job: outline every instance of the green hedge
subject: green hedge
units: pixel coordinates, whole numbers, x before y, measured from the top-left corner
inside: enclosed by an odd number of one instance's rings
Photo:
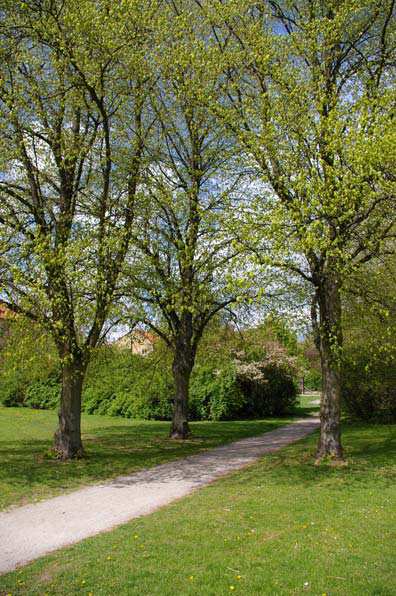
[[[83,410],[89,413],[94,413],[133,418],[166,420],[170,418],[172,409],[173,384],[170,366],[170,356],[162,346],[146,357],[134,355],[127,351],[108,346],[95,351],[88,370],[83,393]]]
[[[197,364],[193,373],[190,386],[190,418],[204,420],[223,420],[237,418],[243,416],[247,401],[246,396],[237,377],[236,367],[231,363],[227,363],[220,368],[206,364]]]
[[[220,328],[207,335],[203,341],[191,379],[190,390],[190,418],[198,420],[223,420],[237,418],[283,415],[291,411],[295,402],[296,391],[292,361],[286,351],[272,336],[266,348],[261,329],[248,333],[242,346],[240,336],[228,328]],[[171,368],[171,354],[162,343],[158,342],[153,352],[144,358],[113,346],[104,346],[94,351],[86,375],[83,391],[82,408],[84,412],[132,418],[166,420],[171,419],[174,390]],[[59,364],[50,339],[37,329],[30,331],[24,326],[16,328],[6,349],[1,352],[4,367],[0,374],[0,399],[5,406],[18,405],[35,408],[56,408],[59,401],[60,391],[60,375]]]
[[[231,359],[216,363],[198,362],[192,375],[190,389],[190,418],[200,420],[222,420],[240,418],[285,415],[293,409],[297,392],[291,373],[283,365],[269,364],[264,361],[245,363]],[[82,410],[88,413],[144,419],[170,420],[172,412],[173,388],[169,354],[164,350],[159,350],[147,357],[134,356],[127,352],[107,347],[96,352],[89,367],[83,392]],[[45,380],[39,380],[7,395],[6,405],[21,405],[34,408],[49,409],[57,406],[60,393],[59,377],[51,376]],[[246,370],[260,370],[258,378],[251,378]]]
[[[59,364],[57,355],[52,341],[39,326],[21,318],[17,318],[10,321],[10,326],[6,341],[0,352],[0,402],[7,406],[40,404],[41,398],[45,404],[46,385],[51,386],[59,374]],[[41,393],[41,397],[36,399],[34,394],[36,390]],[[53,389],[49,389],[50,394]]]
[[[46,380],[33,383],[27,387],[24,394],[23,405],[35,409],[52,409],[58,406],[61,388],[59,381],[56,377],[50,377]]]
[[[264,363],[259,366],[263,376],[263,380],[253,380],[242,378],[241,381],[242,392],[246,395],[247,401],[244,410],[245,415],[251,417],[282,416],[292,412],[297,402],[297,385],[291,373],[286,367],[272,363]]]
[[[369,421],[396,422],[396,360],[387,358],[373,357],[369,358],[367,354],[363,352],[351,351],[345,355],[343,366],[343,406],[347,413],[353,417]]]
[[[134,356],[127,352],[108,348],[98,352],[89,369],[83,395],[83,410],[89,413],[103,414],[135,418],[169,420],[172,412],[173,386],[170,363],[170,356],[164,349],[155,351],[152,355],[144,357]],[[223,420],[237,418],[284,415],[291,411],[295,403],[297,392],[293,377],[285,365],[263,362],[248,364],[260,368],[262,378],[253,381],[247,377],[240,362],[230,359],[220,358],[218,362],[198,361],[192,374],[190,386],[190,418],[198,420]]]
[[[216,420],[238,418],[255,418],[269,416],[281,416],[292,412],[297,400],[297,385],[295,379],[294,358],[289,357],[286,350],[277,345],[265,351],[261,350],[261,359],[257,351],[254,355],[240,351],[233,357],[219,363],[197,365],[193,374],[191,385],[191,404],[192,414],[199,418]]]

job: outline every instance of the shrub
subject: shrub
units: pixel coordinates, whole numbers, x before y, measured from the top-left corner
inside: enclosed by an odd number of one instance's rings
[[[368,354],[355,352],[347,354],[343,363],[343,386],[342,395],[344,408],[348,414],[359,419],[383,422],[396,422],[396,368],[395,361],[382,360],[378,358],[369,359]]]
[[[105,414],[115,416],[123,416],[129,418],[154,419],[169,419],[172,411],[173,386],[168,353],[164,350],[163,346],[158,346],[152,354],[144,357],[133,355],[129,351],[107,346],[99,349],[94,353],[89,367],[83,392],[83,410],[89,413]]]
[[[344,357],[343,362],[343,405],[348,414],[361,419],[388,422],[396,421],[396,253],[393,252],[383,258],[370,260],[365,267],[351,274],[344,289],[346,293],[343,308]]]
[[[27,398],[27,394],[30,384],[45,383],[49,376],[55,378],[59,370],[59,363],[55,348],[51,339],[38,325],[33,324],[22,317],[17,317],[12,320],[3,346],[0,351],[0,402],[7,406],[24,405]]]
[[[87,387],[83,392],[83,402],[82,409],[86,412],[90,414],[98,413],[99,414],[106,414],[107,410],[110,406],[115,397],[114,393],[105,389],[101,391],[100,389],[93,387]]]
[[[24,398],[23,405],[36,409],[52,409],[58,406],[61,390],[61,386],[58,380],[54,377],[50,377],[46,380],[33,383],[27,387]]]
[[[3,382],[1,385],[0,396],[0,400],[3,405],[7,407],[13,407],[24,404],[23,403],[25,395],[25,389],[20,384],[16,384]]]
[[[224,349],[220,346],[208,356],[208,351],[200,351],[191,379],[190,390],[190,419],[211,420],[284,415],[293,408],[297,391],[294,382],[294,360],[279,343],[272,341],[265,345],[258,343],[244,351],[235,352],[236,348]],[[144,419],[167,420],[171,419],[174,394],[173,380],[171,372],[171,353],[158,342],[153,353],[142,357],[112,346],[104,346],[94,351],[88,368],[83,390],[82,410],[88,413]],[[22,382],[10,383],[7,392],[7,405],[18,404],[43,409],[57,407],[60,390],[57,373],[46,371],[46,378],[35,379],[29,384],[24,372]],[[15,376],[11,376],[9,381],[15,381]]]
[[[243,361],[237,361],[237,377],[243,392],[246,397],[246,403],[243,413],[249,417],[282,416],[292,412],[297,400],[297,386],[295,380],[295,360],[287,355],[286,351],[277,344],[269,349],[265,358],[261,361],[244,363]]]
[[[294,370],[294,359],[288,357],[286,351],[277,344],[271,344],[267,349],[268,355],[258,362],[250,361],[252,354],[238,353],[238,358],[219,354],[217,358],[207,361],[204,357],[199,358],[192,374],[190,386],[190,418],[202,420],[223,420],[235,418],[284,415],[291,411],[295,403],[297,392],[293,378]],[[174,391],[170,363],[170,354],[159,346],[153,353],[143,358],[111,347],[107,347],[97,351],[90,365],[83,394],[83,408],[86,412],[134,418],[169,420],[172,414],[172,404]]]
[[[203,420],[222,420],[236,418],[241,416],[246,402],[246,398],[238,381],[237,376],[236,368],[233,363],[229,363],[220,368],[213,367],[207,364],[201,365],[197,365],[192,376],[190,387],[190,417]]]
[[[193,374],[191,382],[190,399],[191,404],[190,409],[191,417],[202,419],[216,420],[238,418],[272,416],[281,416],[291,412],[296,403],[297,389],[294,378],[295,372],[295,359],[289,357],[286,351],[277,342],[267,345],[267,355],[259,361],[251,359],[253,354],[240,351],[235,354],[236,358],[216,365],[207,363],[203,365],[197,365]]]

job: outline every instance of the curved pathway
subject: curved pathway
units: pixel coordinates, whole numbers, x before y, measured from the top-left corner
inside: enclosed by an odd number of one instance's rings
[[[0,513],[0,573],[5,573],[57,549],[77,542],[128,521],[133,518],[147,514],[234,470],[239,469],[257,460],[260,456],[277,450],[306,436],[319,427],[319,418],[306,418],[256,437],[249,438],[221,446],[209,451],[161,465],[98,485],[86,487],[65,495]]]

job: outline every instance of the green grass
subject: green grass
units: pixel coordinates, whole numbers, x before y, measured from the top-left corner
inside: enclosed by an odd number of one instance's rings
[[[315,435],[273,455],[262,458],[259,463],[215,483],[149,516],[137,519],[128,524],[41,559],[29,566],[0,578],[0,593],[18,595],[90,594],[98,595],[219,595],[233,593],[247,595],[291,595],[300,594],[354,596],[390,596],[396,593],[395,559],[396,529],[396,487],[395,426],[369,426],[356,424],[345,426],[344,437],[349,463],[347,467],[314,466],[312,457],[316,440]]]
[[[191,424],[193,437],[183,443],[168,439],[169,422],[135,421],[120,418],[83,415],[82,420],[83,439],[88,458],[62,463],[48,456],[56,423],[56,412],[18,408],[0,408],[0,508],[22,504],[64,492],[82,485],[98,482],[122,474],[168,461],[247,436],[253,436],[271,430],[291,420],[281,419],[224,422],[195,422]]]
[[[319,404],[312,403],[320,399],[320,394],[316,393],[311,394],[308,392],[307,394],[299,395],[298,398],[298,402],[295,411],[296,415],[303,416],[309,416],[319,412]]]

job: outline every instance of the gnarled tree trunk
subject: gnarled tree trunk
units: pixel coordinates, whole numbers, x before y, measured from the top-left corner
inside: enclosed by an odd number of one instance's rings
[[[81,457],[84,452],[81,437],[81,399],[83,382],[86,366],[80,355],[75,355],[63,359],[62,370],[62,383],[61,396],[58,416],[59,418],[59,425],[54,438],[54,449],[60,459],[65,460]]]
[[[320,413],[321,426],[317,454],[319,460],[327,456],[336,459],[342,459],[343,455],[341,440],[340,418],[341,414],[341,366],[340,366],[342,342],[341,317],[341,304],[340,283],[336,272],[329,272],[323,278],[323,282],[317,292],[320,319],[319,334],[319,344],[320,350],[323,386]]]

